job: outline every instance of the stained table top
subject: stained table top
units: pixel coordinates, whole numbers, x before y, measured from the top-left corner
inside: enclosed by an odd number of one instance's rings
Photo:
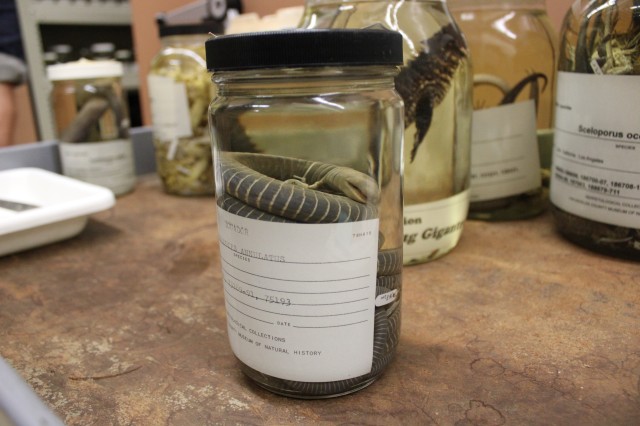
[[[0,353],[22,376],[49,407],[68,425],[109,424],[350,424],[404,424],[476,425],[527,424],[640,425],[640,264],[609,258],[583,250],[558,236],[549,213],[532,220],[497,223],[467,221],[459,246],[438,261],[404,268],[402,332],[397,357],[381,378],[367,388],[349,396],[311,402],[278,396],[257,387],[242,375],[228,344],[217,235],[215,201],[211,198],[184,198],[163,194],[156,176],[144,176],[133,193],[119,198],[113,210],[94,215],[83,232],[70,240],[0,258]]]

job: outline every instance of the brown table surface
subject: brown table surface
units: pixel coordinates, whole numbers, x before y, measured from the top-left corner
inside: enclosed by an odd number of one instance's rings
[[[530,221],[498,223],[467,222],[459,247],[444,257],[431,263],[405,268],[402,334],[397,358],[378,381],[356,394],[327,400],[305,401],[276,396],[253,385],[240,373],[227,341],[214,202],[212,198],[182,198],[163,194],[156,176],[144,176],[134,193],[120,198],[112,211],[94,215],[81,235],[56,244],[0,258],[0,353],[26,380],[50,407],[69,425],[337,424],[548,425],[640,424],[640,264],[599,256],[568,243],[555,233],[549,213]]]

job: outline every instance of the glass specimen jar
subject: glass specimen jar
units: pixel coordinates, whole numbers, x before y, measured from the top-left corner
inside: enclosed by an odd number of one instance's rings
[[[166,193],[178,195],[207,195],[214,194],[213,171],[207,113],[207,108],[215,93],[215,87],[211,82],[206,66],[204,42],[209,38],[208,32],[222,32],[221,25],[212,20],[212,24],[174,25],[168,26],[159,21],[159,31],[162,47],[160,51],[152,60],[147,81],[151,108],[157,171]]]
[[[57,134],[63,174],[74,178],[106,187],[112,190],[116,196],[132,191],[136,183],[135,164],[132,143],[129,137],[129,115],[123,96],[121,81],[123,70],[121,63],[114,61],[97,61],[82,60],[47,66],[48,79],[52,82],[51,102]]]
[[[402,271],[402,102],[394,88],[394,78],[402,61],[401,35],[385,30],[295,30],[231,35],[207,40],[207,60],[219,93],[210,107],[220,247],[230,344],[245,374],[263,387],[279,394],[302,398],[323,398],[355,392],[375,381],[393,357],[399,338]]]
[[[473,63],[474,111],[472,131],[471,200],[468,218],[487,220],[507,220],[530,218],[545,211],[547,201],[542,182],[548,186],[551,152],[556,70],[557,66],[557,40],[548,17],[544,0],[449,0],[450,9],[468,41]]]
[[[640,1],[591,0],[575,2],[565,17],[561,31],[554,148],[550,195],[554,217],[559,232],[573,242],[595,251],[618,257],[640,260],[640,129],[638,125],[638,113],[640,106]]]
[[[404,170],[404,263],[408,265],[436,259],[454,249],[461,236],[469,204],[471,119],[472,113],[471,69],[467,53],[467,46],[444,1],[437,0],[306,0],[301,28],[357,28],[381,26],[402,33],[404,49],[404,66],[396,78],[396,88],[405,103]]]

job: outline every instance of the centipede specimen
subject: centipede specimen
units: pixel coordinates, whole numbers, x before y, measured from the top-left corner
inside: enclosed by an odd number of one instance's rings
[[[396,89],[404,101],[405,107],[405,128],[415,123],[416,131],[410,157],[411,163],[415,158],[418,149],[428,132],[432,122],[434,108],[440,104],[450,89],[453,77],[460,64],[468,55],[465,43],[461,35],[452,24],[444,26],[430,38],[422,42],[423,48],[415,58],[407,63],[398,74],[395,80]]]

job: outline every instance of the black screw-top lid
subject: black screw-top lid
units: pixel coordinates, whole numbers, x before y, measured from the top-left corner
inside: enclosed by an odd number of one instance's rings
[[[212,20],[204,20],[200,22],[179,24],[171,25],[166,23],[163,17],[159,16],[156,21],[158,26],[158,32],[160,37],[179,35],[190,35],[203,34],[205,35],[210,33],[217,34],[222,34],[224,31],[224,26],[222,22],[211,19]]]
[[[367,29],[297,29],[293,30],[237,34],[212,38],[206,41],[206,51],[207,67],[209,71],[225,71],[270,68],[316,67],[327,66],[398,65],[403,64],[402,49],[402,37],[399,33],[387,30]]]

